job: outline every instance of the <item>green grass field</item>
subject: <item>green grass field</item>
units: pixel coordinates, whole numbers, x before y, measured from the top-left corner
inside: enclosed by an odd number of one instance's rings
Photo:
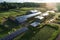
[[[13,16],[21,15],[26,14],[26,13],[28,10],[32,10],[34,8],[23,8],[19,9],[12,9],[8,11],[3,12],[5,11],[1,12],[0,13],[0,22],[2,22],[4,16],[5,17],[7,18],[12,15]],[[4,37],[4,36],[8,35],[8,32],[12,31],[12,29],[10,30],[5,31],[1,33],[0,34],[0,38]],[[13,24],[8,22],[6,25],[8,24],[8,27],[12,27],[15,25]],[[16,25],[15,29],[19,29],[21,27],[17,26]],[[3,31],[4,29],[0,27],[0,31]],[[2,25],[2,27],[3,27],[3,26]],[[13,28],[13,29],[14,29],[15,28]]]
[[[44,27],[35,33],[31,31],[30,30],[25,33],[22,37],[20,36],[19,36],[13,40],[48,40],[51,36],[56,30],[53,28],[46,26],[44,26]]]
[[[48,40],[51,36],[56,30],[53,28],[46,26],[43,27],[43,28],[39,30],[35,33],[33,31],[29,30],[26,32],[16,37],[14,40]],[[34,9],[35,8],[21,8],[21,10],[20,8],[17,12],[16,9],[10,10],[5,12],[1,12],[0,15],[0,23],[2,21],[3,17],[7,17],[11,15],[13,16],[22,15],[26,14],[27,11]],[[0,38],[4,37],[4,36],[8,35],[8,32],[12,32],[12,29],[14,29],[13,27],[11,30],[8,30],[2,33],[0,33]],[[18,29],[22,27],[20,26],[16,26],[15,29]],[[15,25],[11,23],[7,23],[10,25],[11,25],[12,28],[13,26]],[[4,30],[0,28],[0,31]],[[39,9],[38,7],[37,9]],[[8,27],[10,27],[9,25]],[[57,17],[57,16],[56,15],[56,17]]]
[[[55,30],[56,29],[51,28],[47,26],[43,28],[33,37],[32,36],[32,40],[48,40],[49,38]]]

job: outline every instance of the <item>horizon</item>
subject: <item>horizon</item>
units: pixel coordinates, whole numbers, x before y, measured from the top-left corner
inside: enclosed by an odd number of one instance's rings
[[[60,2],[60,0],[0,0],[0,2],[5,2],[3,1],[8,2],[12,2],[16,3],[14,2],[20,3],[29,2],[40,3],[49,3],[53,2],[54,3]]]

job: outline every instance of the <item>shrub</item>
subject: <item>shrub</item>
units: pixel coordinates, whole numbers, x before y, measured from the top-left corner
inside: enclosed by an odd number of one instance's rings
[[[55,29],[58,30],[59,26],[58,26],[54,24],[47,24],[43,26],[47,26]]]
[[[48,40],[55,40],[57,35],[58,35],[59,31],[57,29],[57,32],[56,30]]]

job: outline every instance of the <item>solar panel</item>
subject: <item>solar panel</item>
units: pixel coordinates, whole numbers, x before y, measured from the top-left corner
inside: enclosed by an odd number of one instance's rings
[[[27,19],[25,15],[23,16],[16,17],[16,20],[20,23],[25,22]]]
[[[29,28],[26,27],[22,28],[18,30],[13,33],[12,33],[1,40],[11,40],[18,35],[28,30],[28,29]]]
[[[16,20],[20,23],[25,22],[27,19],[40,14],[40,12],[32,14],[22,16],[16,17]]]
[[[35,27],[39,25],[41,23],[39,22],[34,22],[30,24],[31,26]]]

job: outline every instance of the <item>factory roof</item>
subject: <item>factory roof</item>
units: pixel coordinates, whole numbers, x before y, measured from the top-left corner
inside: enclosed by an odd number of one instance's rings
[[[41,16],[36,16],[35,18],[41,19],[45,18]]]
[[[37,22],[34,22],[30,24],[31,26],[35,27],[39,25],[41,23]]]

